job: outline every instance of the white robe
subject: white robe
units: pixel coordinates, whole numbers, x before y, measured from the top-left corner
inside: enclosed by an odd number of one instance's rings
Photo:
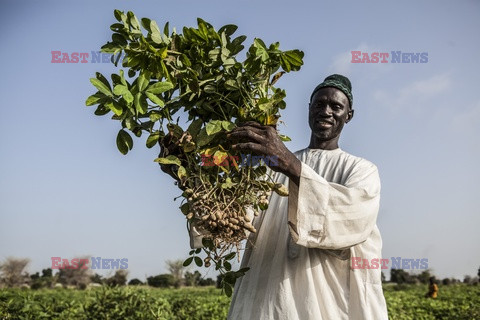
[[[339,149],[331,150],[311,149],[307,148],[294,153],[302,162],[301,174],[299,187],[292,183],[288,186],[289,180],[285,175],[276,173],[273,178],[289,187],[289,197],[281,197],[274,193],[270,198],[269,208],[253,221],[258,233],[251,234],[241,265],[250,269],[243,278],[237,279],[228,318],[232,320],[282,319],[297,320],[322,320],[361,319],[384,320],[388,319],[386,304],[381,285],[381,269],[352,269],[351,256],[369,260],[381,257],[382,240],[376,224],[380,195],[380,180],[376,166],[369,161],[351,155]]]

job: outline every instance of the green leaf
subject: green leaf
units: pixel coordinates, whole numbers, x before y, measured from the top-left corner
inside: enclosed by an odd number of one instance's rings
[[[124,29],[124,25],[119,23],[115,23],[110,26],[110,29],[115,32],[119,32],[123,30]]]
[[[154,84],[149,86],[145,91],[153,94],[160,94],[173,88],[174,87],[173,84],[167,81],[163,81],[165,82],[158,82]]]
[[[149,137],[147,139],[146,144],[147,148],[151,148],[157,144],[159,140],[160,136],[160,132],[158,131],[149,135]]]
[[[109,42],[102,46],[100,51],[104,53],[107,53],[112,54],[117,51],[121,48],[118,44],[111,42]]]
[[[224,266],[227,271],[231,271],[231,264],[227,261],[225,261],[224,264]]]
[[[197,136],[201,129],[202,123],[203,125],[203,120],[201,119],[197,119],[193,121],[192,121],[187,130],[190,134],[194,140]]]
[[[137,30],[141,29],[140,28],[139,22],[137,18],[134,14],[133,12],[129,11],[128,10],[127,15],[129,19],[129,22],[132,27],[133,28]]]
[[[148,75],[148,79],[146,72],[142,72],[137,79],[137,83],[139,92],[140,92],[144,91],[147,86],[148,86],[149,82],[150,75]]]
[[[198,267],[201,267],[203,264],[203,262],[201,258],[197,256],[194,257],[195,263]]]
[[[145,93],[148,98],[154,103],[161,107],[164,107],[165,105],[164,101],[160,98],[154,94],[148,91],[145,92]]]
[[[229,260],[233,259],[236,255],[236,252],[232,252],[228,254],[224,257],[225,260]]]
[[[211,120],[207,123],[206,127],[206,131],[207,135],[212,135],[222,130],[222,121],[218,120]]]
[[[231,36],[238,28],[236,25],[230,24],[228,25],[223,26],[218,30],[218,34],[222,34],[220,33],[225,32],[226,37],[227,36]]]
[[[184,261],[183,266],[185,267],[189,266],[192,262],[193,261],[193,257],[190,257],[188,258]]]
[[[151,37],[154,42],[158,44],[162,43],[161,33],[158,26],[156,22],[152,20],[150,23]]]
[[[104,104],[100,104],[97,108],[94,113],[95,115],[100,116],[107,114],[110,112],[110,109],[105,106]]]
[[[121,68],[119,72],[120,74],[120,81],[124,86],[128,87],[127,83],[124,76],[124,70],[122,69]]]
[[[147,18],[141,18],[140,20],[141,24],[146,30],[150,32],[151,30],[150,23],[151,25],[151,19]]]
[[[211,142],[215,137],[215,135],[209,135],[206,133],[206,129],[205,127],[201,129],[197,137],[197,145],[200,147],[204,146]]]
[[[290,72],[291,70],[296,71],[300,69],[300,68],[303,64],[303,58],[304,54],[302,51],[296,50],[289,50],[291,51],[286,51],[281,54],[280,56],[280,60],[282,68],[283,69],[287,72]]]
[[[90,82],[101,92],[108,96],[113,96],[111,91],[110,88],[105,85],[102,81],[95,78],[90,78]]]
[[[175,137],[175,138],[180,139],[184,132],[182,128],[178,125],[171,123],[167,124],[167,126],[168,131]]]
[[[132,103],[134,99],[132,94],[131,93],[125,85],[116,85],[114,88],[113,93],[117,95],[121,95],[123,98],[127,103],[127,104],[131,104]]]
[[[261,58],[262,61],[266,61],[270,58],[269,57],[265,43],[260,39],[259,38],[255,38],[254,40],[254,44],[253,45],[255,49],[255,54],[256,56]]]
[[[227,80],[225,83],[225,88],[228,90],[238,90],[238,86],[236,81],[234,80]]]
[[[229,284],[225,282],[224,281],[224,285],[225,295],[226,293],[227,297],[231,297],[233,292],[232,286]]]
[[[155,110],[152,110],[150,113],[149,118],[151,122],[155,122],[163,118],[163,115],[159,112]]]
[[[166,22],[164,26],[164,30],[163,32],[167,37],[169,34],[169,22]]]
[[[279,136],[281,140],[286,142],[291,141],[291,138],[285,135],[279,134]]]
[[[189,203],[185,203],[183,204],[182,204],[180,208],[181,212],[185,215],[187,215],[190,209],[190,207]],[[191,250],[193,251],[190,251],[190,255],[194,253],[195,250]]]
[[[245,275],[245,273],[249,270],[251,269],[248,267],[244,267],[246,268],[243,268],[235,272],[236,276],[239,277]]]
[[[123,111],[122,105],[116,101],[114,99],[113,101],[105,103],[105,106],[109,108],[112,111],[118,116],[122,115]]]
[[[221,124],[223,128],[224,129],[227,131],[230,131],[234,129],[235,128],[235,124],[229,121],[225,121],[227,120],[224,121],[223,120]]]
[[[101,100],[106,97],[103,93],[99,92],[98,92],[93,95],[89,96],[86,100],[85,104],[87,105],[85,106],[91,106],[100,103],[100,99]]]
[[[220,166],[225,159],[227,159],[228,155],[226,152],[218,150],[218,151],[215,152],[213,158],[214,156],[214,163],[218,166]]]
[[[181,54],[183,55],[180,55],[180,60],[183,64],[184,65],[188,67],[190,67],[192,65],[190,60],[185,54]]]
[[[231,51],[232,55],[234,55],[238,53],[244,49],[244,46],[241,44],[245,41],[247,37],[243,35],[234,39],[229,46],[226,47]]]
[[[114,15],[116,19],[120,22],[122,21],[122,16],[124,16],[124,13],[121,11],[117,9],[114,10]]]
[[[208,40],[208,31],[206,22],[200,18],[197,18],[198,27],[199,27],[198,29],[200,33],[205,40]]]
[[[230,188],[236,185],[236,183],[233,183],[230,177],[228,177],[227,179],[226,177],[226,182],[221,184],[221,187],[226,189],[229,188]]]
[[[174,164],[180,166],[181,166],[181,161],[177,157],[172,155],[167,155],[169,156],[165,157],[156,158],[154,161],[159,163],[162,164]]]
[[[273,105],[273,101],[272,101],[267,98],[260,98],[258,101],[257,107],[261,110],[265,112],[269,111],[269,110]]]
[[[122,53],[124,52],[120,51],[119,50],[118,54],[116,53],[113,53],[111,58],[112,64],[113,62],[116,67],[118,66],[118,63],[121,57],[122,57]],[[116,58],[115,59],[115,54],[116,54],[117,54]]]
[[[117,147],[120,152],[125,155],[133,148],[133,142],[132,138],[127,132],[122,129],[118,132],[116,140]]]
[[[211,250],[213,250],[214,246],[214,244],[212,240],[213,239],[206,238],[202,238],[202,243],[203,247],[207,248]]]
[[[111,76],[112,82],[114,86],[118,84],[119,84],[123,83],[121,81],[121,77],[117,74],[111,74]]]
[[[123,35],[118,33],[113,33],[112,36],[112,41],[116,44],[121,46],[125,46],[127,45],[127,41]]]
[[[139,92],[139,93],[136,94],[135,99],[135,107],[136,109],[139,114],[145,114],[147,111],[148,105],[146,99],[143,95],[143,94]]]
[[[127,117],[124,121],[126,128],[132,131],[138,126],[138,124],[133,117]]]
[[[180,166],[177,173],[178,178],[181,179],[185,178],[187,175],[187,173],[185,168],[186,167]]]
[[[96,78],[102,82],[109,90],[110,91],[111,91],[109,82],[108,81],[101,73],[97,72],[94,74],[96,74]]]
[[[208,85],[205,85],[204,90],[203,88],[204,92],[208,93],[212,93],[216,92],[216,86],[210,84],[206,84]]]

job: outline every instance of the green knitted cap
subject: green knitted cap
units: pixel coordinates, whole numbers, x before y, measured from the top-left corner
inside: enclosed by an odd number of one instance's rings
[[[346,95],[348,99],[350,104],[351,109],[353,105],[353,101],[352,88],[350,80],[346,77],[342,75],[337,74],[333,74],[325,78],[325,80],[315,88],[310,98],[310,100],[311,100],[316,92],[320,89],[326,87],[332,87],[336,88],[340,90]]]

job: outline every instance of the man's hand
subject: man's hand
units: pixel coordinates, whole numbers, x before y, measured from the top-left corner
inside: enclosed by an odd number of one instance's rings
[[[243,152],[248,152],[260,155],[274,157],[277,159],[277,166],[269,165],[272,170],[283,173],[296,183],[297,186],[300,178],[301,164],[299,159],[291,152],[288,149],[280,139],[275,128],[271,126],[264,126],[253,121],[249,121],[234,129],[226,137],[238,143],[234,144],[231,148]]]

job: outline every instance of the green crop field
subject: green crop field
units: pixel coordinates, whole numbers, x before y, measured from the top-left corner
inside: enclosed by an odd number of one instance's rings
[[[217,289],[209,288],[157,289],[145,287],[131,287],[109,288],[103,287],[83,291],[66,289],[48,289],[36,290],[6,289],[0,290],[0,319],[120,319],[124,320],[135,319],[225,319],[228,311],[230,300]],[[440,286],[438,299],[425,299],[426,286],[420,285],[411,285],[400,287],[393,285],[385,285],[384,289],[389,311],[390,319],[413,319],[417,320],[432,319],[452,319],[457,320],[470,319],[480,319],[480,286],[458,284],[447,286]]]

